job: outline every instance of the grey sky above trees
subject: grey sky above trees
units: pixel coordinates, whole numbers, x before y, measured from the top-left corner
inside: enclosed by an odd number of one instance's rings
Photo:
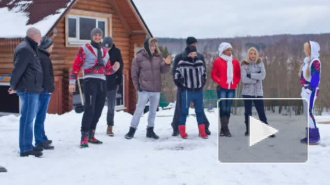
[[[192,35],[201,38],[236,37],[241,36],[255,36],[285,34],[325,33],[330,33],[330,26],[329,22],[330,14],[330,0],[278,0],[274,1],[264,0],[173,0],[134,0],[135,3],[154,36],[159,37],[183,38]]]

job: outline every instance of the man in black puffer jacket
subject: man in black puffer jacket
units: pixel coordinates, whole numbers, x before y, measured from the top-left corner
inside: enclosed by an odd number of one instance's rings
[[[21,108],[20,113],[21,113],[19,130],[19,140],[20,156],[24,157],[25,156],[33,155],[37,157],[41,157],[42,153],[39,149],[33,147],[32,143],[33,137],[33,121],[36,116],[36,112],[38,105],[38,101],[40,94],[43,90],[42,86],[43,84],[43,72],[41,64],[38,55],[38,45],[41,41],[41,32],[37,29],[32,27],[27,30],[27,35],[24,41],[21,42],[16,48],[14,54],[14,68],[12,72],[12,76],[10,81],[10,85],[9,94],[17,93],[20,99],[21,104]]]
[[[110,60],[110,61],[112,65],[116,62],[120,62],[120,67],[117,73],[110,75],[106,75],[107,89],[107,103],[108,107],[107,118],[107,122],[108,126],[107,131],[107,135],[112,136],[114,136],[113,130],[114,122],[114,115],[116,103],[116,96],[119,86],[122,84],[123,80],[123,71],[124,65],[120,49],[116,48],[115,44],[113,43],[113,39],[110,37],[104,37],[102,45],[105,47],[109,50]]]
[[[178,125],[179,125],[181,110],[181,89],[179,85],[174,81],[177,87],[177,95],[175,111],[172,123],[171,124],[173,129],[173,133],[172,136],[178,136],[179,134]],[[175,57],[172,71],[173,79],[175,79],[174,75],[177,68],[179,62],[188,56],[187,52],[185,51],[179,54]],[[197,47],[197,39],[193,37],[188,37],[186,41],[187,47],[191,45]],[[203,111],[205,127],[205,131],[207,135],[210,135],[211,133],[209,130],[209,126],[210,124],[205,114],[204,109]],[[199,53],[197,53],[197,59],[203,61],[205,66],[205,60],[203,55]]]

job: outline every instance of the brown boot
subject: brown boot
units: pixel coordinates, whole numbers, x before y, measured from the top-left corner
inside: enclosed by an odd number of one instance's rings
[[[115,136],[114,135],[113,130],[113,126],[108,126],[107,129],[107,135],[111,137]]]

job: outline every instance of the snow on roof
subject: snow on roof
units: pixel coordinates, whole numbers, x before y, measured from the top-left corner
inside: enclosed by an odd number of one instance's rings
[[[57,21],[62,15],[65,11],[75,0],[29,0],[31,1],[23,0],[2,0],[0,3],[0,23],[1,27],[0,32],[0,38],[25,38],[27,29],[31,27],[35,27],[39,29],[43,35],[47,34]]]

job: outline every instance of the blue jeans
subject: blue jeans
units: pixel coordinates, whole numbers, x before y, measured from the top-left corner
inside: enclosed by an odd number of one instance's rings
[[[258,114],[259,118],[263,123],[268,124],[264,109],[264,101],[259,99],[260,100],[253,100],[251,99],[259,98],[263,98],[263,96],[256,96],[258,97],[252,96],[242,95],[243,98],[247,98],[251,100],[244,100],[245,114],[245,122],[248,127],[249,125],[249,116],[253,115],[252,114],[252,102],[253,102]]]
[[[36,111],[37,113],[39,95],[41,95],[37,93],[33,93],[27,92],[17,91],[17,95],[19,96],[21,103],[21,111],[20,109],[21,115],[20,119],[19,134],[19,144],[20,152],[22,153],[27,152],[33,150],[32,139],[33,141],[33,121],[36,116]]]
[[[46,117],[47,112],[49,103],[51,96],[51,94],[46,90],[45,90],[40,94],[39,99],[38,106],[35,123],[34,128],[35,141],[35,145],[37,146],[41,143],[48,140],[47,136],[46,136],[44,128],[44,124]]]
[[[228,117],[229,119],[231,111],[231,106],[233,101],[232,99],[230,100],[221,100],[219,103],[219,107],[220,117]],[[217,89],[217,93],[218,99],[223,98],[234,98],[235,96],[235,90],[233,89],[225,89],[218,86]]]
[[[185,125],[187,116],[189,112],[190,103],[191,101],[194,103],[195,111],[197,119],[198,124],[204,124],[203,104],[203,91],[198,91],[194,92],[188,91],[181,91],[181,112],[180,121],[179,125]]]

